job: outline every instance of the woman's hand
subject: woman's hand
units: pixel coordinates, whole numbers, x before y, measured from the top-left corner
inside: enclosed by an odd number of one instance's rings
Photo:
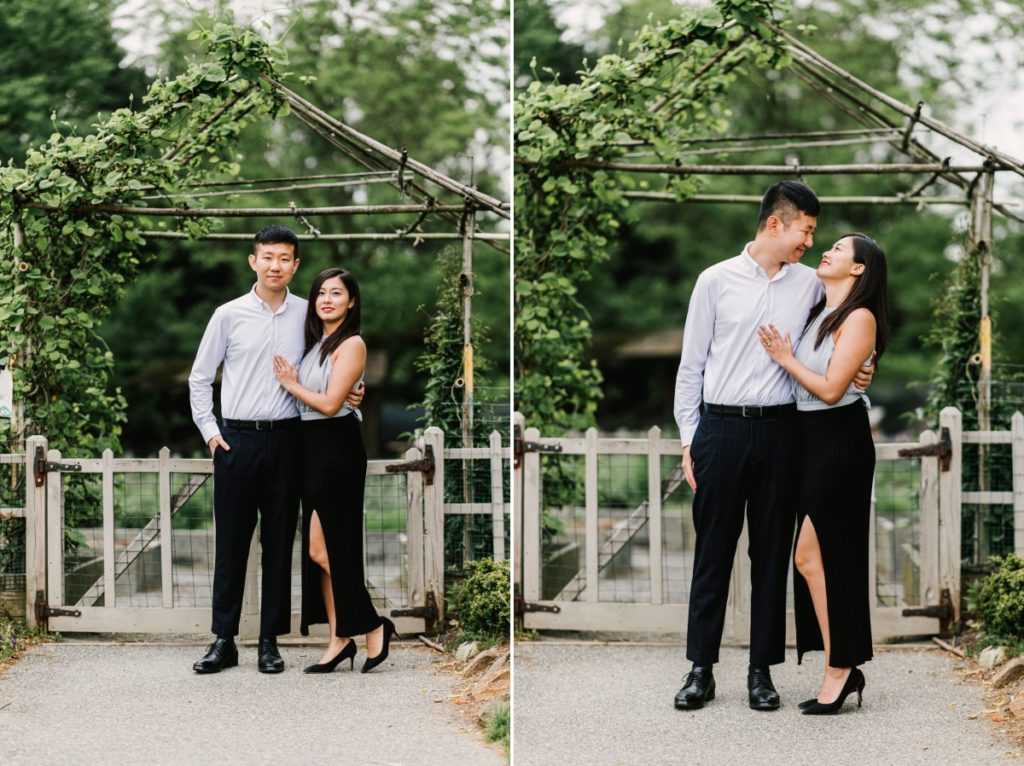
[[[781,366],[785,366],[784,363],[794,358],[794,352],[789,333],[783,337],[773,324],[759,326],[758,334],[763,347],[772,359]]]
[[[297,384],[297,369],[287,360],[279,355],[275,355],[273,360],[274,372],[283,387],[287,390],[291,386]]]

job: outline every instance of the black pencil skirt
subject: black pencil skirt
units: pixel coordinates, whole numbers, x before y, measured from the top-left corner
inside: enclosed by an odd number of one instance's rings
[[[353,415],[304,421],[301,426],[303,465],[302,488],[302,599],[301,634],[308,635],[308,625],[328,622],[321,586],[322,568],[309,558],[310,523],[314,512],[318,517],[323,531],[331,573],[332,592],[336,615],[336,636],[349,637],[370,632],[382,624],[366,588],[363,561],[363,506],[367,459],[361,435],[361,424]]]
[[[818,411],[799,411],[796,418],[797,480],[797,535],[809,517],[819,540],[825,576],[828,620],[831,647],[829,665],[836,668],[854,667],[872,658],[868,570],[870,507],[875,460],[875,452],[866,408],[859,401],[846,406]],[[794,602],[799,663],[804,652],[824,649],[823,638],[805,580],[794,566]]]

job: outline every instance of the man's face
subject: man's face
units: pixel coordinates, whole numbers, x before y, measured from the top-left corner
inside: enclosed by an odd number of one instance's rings
[[[813,237],[816,227],[816,218],[801,212],[790,224],[786,225],[779,219],[777,230],[778,243],[783,262],[795,264],[799,262],[806,250],[813,246]]]
[[[256,272],[258,285],[264,289],[273,292],[283,291],[291,281],[299,265],[299,260],[295,257],[293,245],[285,243],[262,243],[257,246],[255,253],[249,256],[249,262],[252,269]]]

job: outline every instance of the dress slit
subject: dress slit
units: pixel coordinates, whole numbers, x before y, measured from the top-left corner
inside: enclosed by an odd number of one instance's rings
[[[871,492],[875,459],[875,452],[866,410],[860,402],[832,409],[797,412],[798,485],[797,518],[798,535],[806,518],[810,518],[818,541],[825,581],[826,611],[830,636],[829,666],[840,668],[854,667],[872,658],[868,557]],[[794,606],[797,635],[798,663],[806,651],[824,650],[824,641],[806,582],[794,565]]]
[[[335,634],[339,637],[350,637],[371,632],[382,624],[366,588],[363,561],[363,502],[367,461],[358,420],[352,416],[303,421],[303,523],[302,610],[301,633],[308,636],[308,626],[327,622],[326,605],[323,598],[320,577],[324,570],[308,556],[312,515],[316,513],[321,525],[329,565],[336,618]]]

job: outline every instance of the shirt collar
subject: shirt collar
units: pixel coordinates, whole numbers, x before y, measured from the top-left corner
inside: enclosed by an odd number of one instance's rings
[[[259,296],[256,291],[258,283],[254,283],[249,294],[251,302],[256,308],[270,310],[270,308]],[[293,301],[293,295],[286,286],[286,295],[285,299],[277,313],[283,312]]]
[[[752,243],[747,243],[740,257],[740,263],[745,272],[752,276],[768,279],[767,275],[763,268],[753,259],[749,252],[749,248]],[[787,274],[790,268],[790,264],[784,262],[780,269],[770,281],[774,281],[783,277]]]

